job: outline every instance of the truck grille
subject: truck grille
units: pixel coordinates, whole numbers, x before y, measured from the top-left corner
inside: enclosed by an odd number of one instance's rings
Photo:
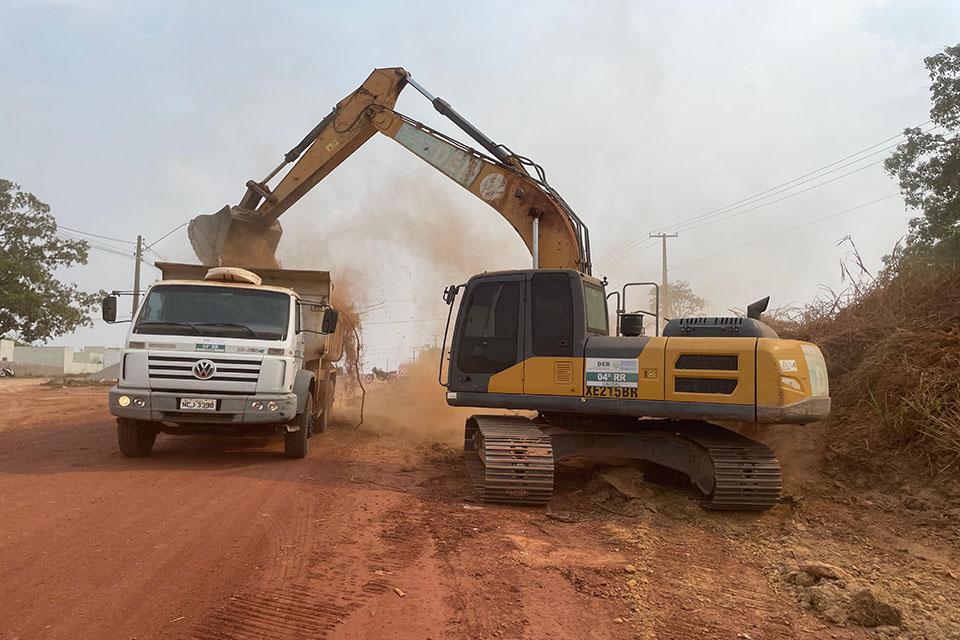
[[[260,372],[261,360],[246,358],[235,359],[222,356],[186,355],[180,356],[148,355],[148,370],[152,389],[200,390],[211,387],[211,383],[228,391],[254,391]],[[216,370],[212,376],[206,379],[198,379],[193,373],[193,365],[200,360],[211,360],[216,366]]]

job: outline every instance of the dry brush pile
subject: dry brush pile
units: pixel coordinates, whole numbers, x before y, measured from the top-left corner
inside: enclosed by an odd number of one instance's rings
[[[894,456],[927,474],[960,474],[960,286],[960,268],[955,262],[918,265],[902,265],[877,278],[861,277],[844,294],[824,296],[802,310],[781,310],[771,322],[783,337],[810,341],[819,345],[828,363],[833,410],[828,425],[830,459],[879,469]]]

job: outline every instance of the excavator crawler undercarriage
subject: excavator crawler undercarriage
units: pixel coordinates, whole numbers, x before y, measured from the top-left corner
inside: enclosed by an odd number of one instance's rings
[[[467,420],[465,430],[465,454],[468,471],[482,502],[545,506],[550,501],[553,489],[554,465],[567,458],[627,458],[650,462],[684,473],[703,495],[703,507],[715,510],[766,510],[778,503],[782,486],[779,461],[768,447],[734,432],[706,422],[667,420],[587,420],[585,429],[572,429],[574,420],[546,420],[543,415],[536,421],[518,416],[479,415]]]

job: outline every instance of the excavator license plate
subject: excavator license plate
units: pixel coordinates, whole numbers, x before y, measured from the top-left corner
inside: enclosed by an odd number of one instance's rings
[[[589,397],[638,399],[638,388],[618,387],[587,386],[584,395]]]

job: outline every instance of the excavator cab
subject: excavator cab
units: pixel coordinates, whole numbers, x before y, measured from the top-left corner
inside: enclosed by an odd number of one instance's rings
[[[449,363],[448,390],[455,393],[524,394],[543,394],[553,396],[580,396],[582,391],[582,361],[589,336],[607,336],[609,332],[605,291],[601,281],[571,269],[530,269],[487,273],[472,277],[466,285],[455,327]]]

